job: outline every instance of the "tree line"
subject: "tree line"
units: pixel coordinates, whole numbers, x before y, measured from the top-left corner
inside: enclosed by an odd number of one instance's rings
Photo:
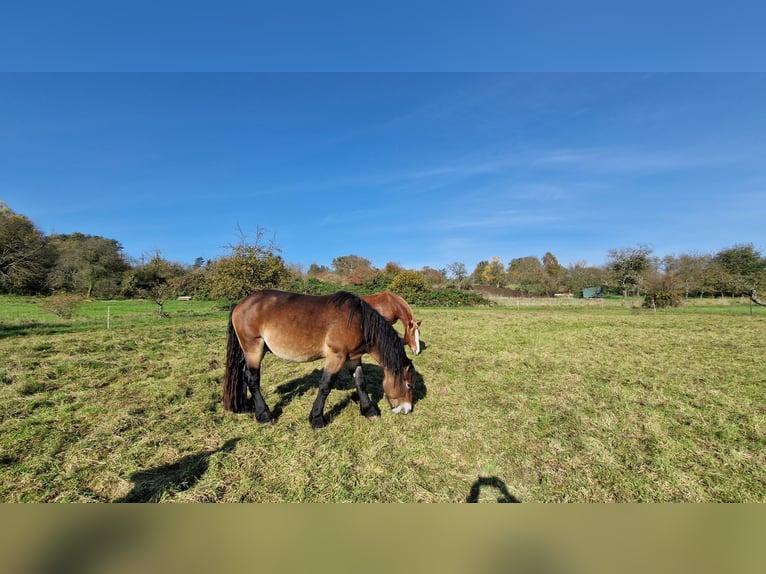
[[[552,253],[548,252],[540,259],[534,256],[511,259],[506,267],[499,257],[479,262],[471,277],[473,283],[508,287],[527,295],[551,296],[557,293],[581,294],[584,288],[592,286],[604,287],[608,292],[625,296],[671,294],[676,297],[737,296],[766,286],[766,257],[751,244],[741,244],[726,248],[714,254],[690,254],[655,256],[651,248],[643,245],[609,250],[606,264],[602,266],[589,266],[584,261],[563,267]]]
[[[0,293],[30,295],[72,294],[90,298],[150,298],[162,308],[163,301],[179,296],[236,301],[255,290],[272,287],[310,293],[330,292],[342,288],[362,294],[388,289],[420,304],[475,304],[485,301],[476,292],[481,285],[505,289],[510,293],[529,296],[552,296],[561,292],[580,297],[584,288],[601,287],[608,293],[646,297],[659,304],[674,304],[684,298],[744,294],[766,286],[766,258],[751,244],[734,245],[713,254],[687,254],[658,257],[645,245],[608,250],[607,264],[596,267],[583,262],[562,266],[553,253],[512,258],[506,262],[497,256],[479,262],[470,275],[463,262],[454,262],[441,269],[427,267],[417,270],[406,269],[391,261],[379,270],[367,259],[354,253],[334,258],[329,266],[313,263],[308,269],[286,262],[273,242],[266,241],[261,228],[251,238],[240,232],[239,242],[226,247],[226,253],[214,260],[197,259],[191,266],[166,260],[159,251],[134,261],[126,257],[118,240],[78,233],[44,235],[31,220],[0,202]]]

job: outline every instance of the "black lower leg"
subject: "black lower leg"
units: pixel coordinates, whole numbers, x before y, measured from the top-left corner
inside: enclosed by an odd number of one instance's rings
[[[323,414],[325,403],[334,382],[336,375],[324,371],[319,384],[317,395],[309,415],[309,421],[313,429],[317,429],[326,426],[327,422]]]
[[[362,366],[358,365],[354,371],[353,377],[359,398],[360,411],[362,415],[368,418],[380,416],[380,411],[377,406],[372,403],[364,387],[364,378]]]
[[[262,395],[260,388],[260,369],[251,369],[245,365],[245,376],[248,388],[249,388],[254,402],[255,418],[261,423],[271,423],[274,419]]]

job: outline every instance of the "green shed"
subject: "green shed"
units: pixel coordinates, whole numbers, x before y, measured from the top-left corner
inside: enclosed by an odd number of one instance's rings
[[[603,297],[603,288],[600,286],[596,287],[587,287],[582,290],[582,297],[587,299],[594,298],[599,298]]]

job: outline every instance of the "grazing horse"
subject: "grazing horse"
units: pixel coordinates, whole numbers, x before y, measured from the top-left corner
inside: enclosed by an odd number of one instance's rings
[[[320,296],[305,295],[275,290],[264,290],[253,293],[236,305],[230,314],[223,395],[224,409],[238,413],[244,411],[248,387],[253,399],[256,419],[262,423],[273,422],[273,417],[260,392],[260,365],[267,350],[282,359],[298,362],[307,362],[325,358],[325,366],[319,383],[318,392],[309,416],[312,428],[321,428],[328,423],[323,413],[325,401],[339,372],[348,361],[358,393],[361,413],[368,418],[381,415],[378,407],[371,402],[365,389],[361,361],[362,354],[370,354],[384,369],[383,390],[393,411],[404,415],[412,410],[412,386],[416,373],[411,361],[407,356],[396,331],[378,312],[357,296],[344,292]]]
[[[405,300],[399,296],[389,292],[383,292],[360,297],[366,301],[384,317],[391,325],[395,324],[397,320],[401,321],[404,327],[404,340],[414,354],[417,355],[421,352],[420,343],[420,334],[419,330],[422,320],[414,321],[411,309]]]

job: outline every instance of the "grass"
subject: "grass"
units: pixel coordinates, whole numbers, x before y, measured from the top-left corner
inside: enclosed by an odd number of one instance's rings
[[[71,322],[40,314],[35,301],[4,297],[0,309],[0,502],[149,501],[171,502],[356,501],[488,502],[518,500],[523,502],[706,501],[766,502],[766,409],[763,402],[766,310],[731,301],[726,305],[690,305],[683,309],[652,312],[613,301],[592,305],[503,305],[487,309],[416,309],[427,348],[413,361],[422,377],[412,415],[390,414],[380,388],[381,372],[372,359],[364,359],[368,388],[384,413],[371,422],[359,415],[350,377],[343,377],[326,402],[332,421],[327,428],[313,432],[307,420],[322,362],[294,365],[268,355],[263,368],[263,394],[279,418],[273,426],[259,426],[251,416],[223,412],[220,401],[227,314],[211,302],[167,302],[168,318],[158,319],[154,303],[110,302],[111,328],[106,329],[105,303],[86,303]]]

